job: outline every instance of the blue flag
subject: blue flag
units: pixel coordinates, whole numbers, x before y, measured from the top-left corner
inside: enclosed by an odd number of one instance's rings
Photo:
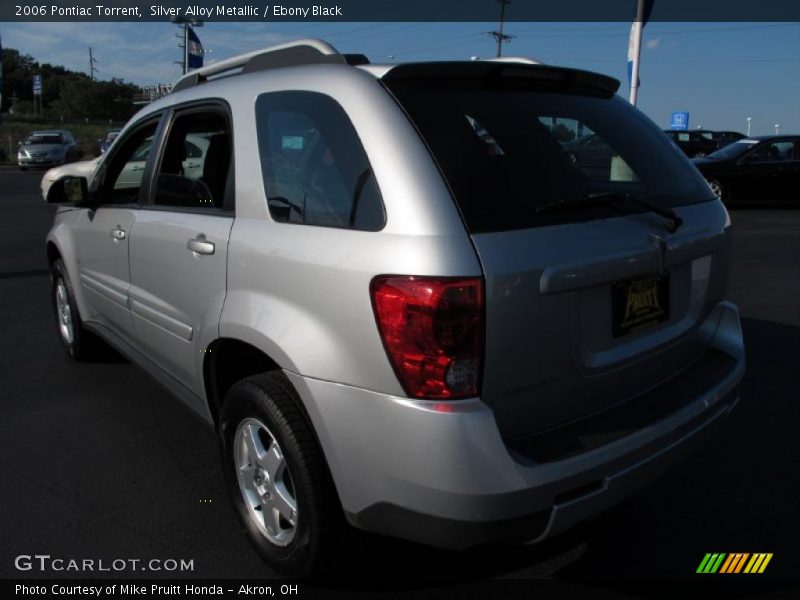
[[[187,39],[188,48],[187,52],[188,56],[188,62],[187,66],[189,70],[201,68],[203,65],[203,60],[204,52],[203,47],[198,37],[192,28],[188,26],[188,41]]]
[[[641,22],[642,31],[649,20],[654,4],[654,0],[637,0],[637,6],[635,18],[630,32],[628,53],[627,62],[627,73],[629,85],[632,83],[632,73],[634,56],[636,45],[636,22]],[[637,84],[639,84],[640,79]]]

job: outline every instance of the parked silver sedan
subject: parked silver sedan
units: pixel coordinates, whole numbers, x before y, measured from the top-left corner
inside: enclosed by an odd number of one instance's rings
[[[35,131],[26,137],[19,147],[17,157],[20,169],[25,170],[30,167],[37,166],[46,166],[62,164],[71,160],[78,158],[80,154],[77,143],[72,133],[66,130],[45,130],[43,131]]]

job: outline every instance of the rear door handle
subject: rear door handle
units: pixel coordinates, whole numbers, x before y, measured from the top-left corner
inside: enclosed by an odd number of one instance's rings
[[[112,238],[116,241],[120,241],[126,239],[126,232],[118,226],[111,230],[110,234]]]
[[[201,235],[194,239],[189,240],[187,243],[187,248],[194,253],[205,255],[213,255],[215,251],[215,244],[206,240],[204,236]]]

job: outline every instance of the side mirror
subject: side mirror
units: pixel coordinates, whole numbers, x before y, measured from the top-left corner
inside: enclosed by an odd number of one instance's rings
[[[63,204],[70,203],[76,205],[88,205],[90,202],[90,196],[87,179],[83,177],[66,176],[54,181],[47,193],[46,203]]]

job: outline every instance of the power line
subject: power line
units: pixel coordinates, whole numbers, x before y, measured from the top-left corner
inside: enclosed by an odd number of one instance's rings
[[[762,63],[777,63],[800,62],[800,58],[774,58],[742,57],[744,58],[726,59],[691,59],[679,60],[665,59],[654,59],[647,61],[651,64],[693,64],[697,63],[710,64],[730,64],[751,63],[755,62]],[[619,59],[606,59],[588,58],[582,57],[542,57],[547,63],[558,61],[569,62],[612,63],[619,64]]]
[[[427,52],[438,50],[454,49],[468,46],[474,49],[474,37],[478,34],[472,33],[458,35],[459,38],[471,38],[471,39],[456,43],[450,42],[443,44],[420,47],[414,47],[414,49],[409,51],[404,51],[392,52],[392,54],[404,56],[409,56],[428,53]]]
[[[674,30],[654,30],[652,35],[678,35],[702,33],[708,33],[776,28],[785,27],[797,27],[800,23],[781,23],[779,24],[774,24],[710,28]],[[572,30],[563,30],[559,33],[553,30],[544,30],[545,32],[535,32],[528,30],[522,30],[515,36],[521,38],[534,37],[538,38],[573,37],[589,38],[618,37],[620,33],[588,33],[584,31]]]

